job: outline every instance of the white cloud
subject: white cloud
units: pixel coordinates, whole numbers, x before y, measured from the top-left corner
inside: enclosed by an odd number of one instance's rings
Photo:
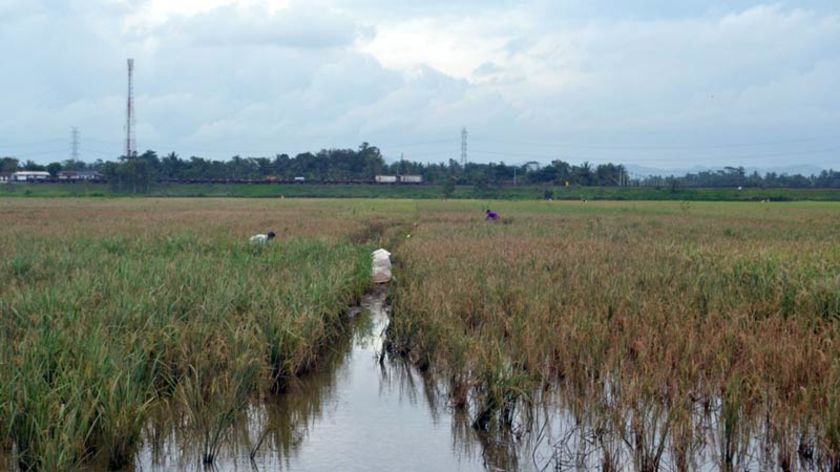
[[[361,50],[374,56],[387,68],[410,68],[422,65],[434,68],[454,77],[469,79],[474,70],[484,63],[495,60],[502,60],[505,53],[504,47],[509,40],[509,32],[499,31],[486,31],[488,24],[484,22],[476,22],[463,18],[444,17],[431,19],[421,19],[377,26],[375,35],[368,43],[361,46]]]
[[[0,44],[8,73],[0,75],[2,102],[14,112],[0,116],[0,155],[30,151],[14,144],[67,136],[70,126],[80,126],[84,136],[101,138],[99,152],[109,141],[118,153],[123,110],[125,57],[136,57],[138,137],[141,146],[219,157],[241,154],[305,151],[325,146],[354,146],[364,140],[381,145],[392,158],[402,152],[441,160],[456,154],[460,126],[469,127],[475,160],[499,160],[500,154],[480,154],[481,150],[514,151],[508,161],[561,157],[659,164],[693,159],[704,165],[719,164],[733,155],[728,143],[757,144],[737,151],[739,156],[768,155],[780,138],[816,138],[781,151],[804,151],[840,145],[835,131],[840,123],[840,95],[834,83],[840,74],[840,15],[835,4],[812,0],[793,8],[745,1],[720,2],[641,0],[618,8],[614,3],[573,1],[413,2],[298,0],[216,0],[171,2],[159,0],[73,0],[69,2],[0,0]],[[815,153],[806,157],[827,166],[836,154]],[[685,150],[675,156],[674,144]]]

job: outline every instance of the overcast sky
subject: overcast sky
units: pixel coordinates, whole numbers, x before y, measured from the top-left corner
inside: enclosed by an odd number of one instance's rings
[[[636,0],[623,2],[600,0],[422,0],[0,0],[0,153],[44,163],[69,157],[71,126],[80,128],[82,159],[114,159],[122,149],[126,91],[126,57],[134,57],[138,149],[210,157],[267,156],[333,147],[356,147],[364,140],[380,147],[389,160],[400,156],[425,162],[459,158],[461,126],[468,128],[470,161],[610,161],[658,167],[738,165],[767,167],[801,164],[840,168],[840,1],[806,0],[769,3],[734,0]]]

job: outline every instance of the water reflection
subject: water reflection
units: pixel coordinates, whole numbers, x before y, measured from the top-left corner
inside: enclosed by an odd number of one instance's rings
[[[509,457],[500,458],[482,451],[495,450],[470,428],[468,418],[463,414],[453,414],[448,407],[443,390],[427,376],[421,375],[405,362],[380,355],[384,330],[388,320],[385,291],[368,295],[364,301],[364,312],[354,317],[354,335],[336,343],[318,369],[291,383],[285,394],[255,401],[239,419],[231,431],[213,469],[222,470],[296,471],[349,470],[459,470],[468,471],[493,470],[511,470]],[[138,456],[136,469],[146,471],[202,469],[197,446],[192,439],[180,433],[182,420],[175,411],[163,407],[146,428],[146,445]]]

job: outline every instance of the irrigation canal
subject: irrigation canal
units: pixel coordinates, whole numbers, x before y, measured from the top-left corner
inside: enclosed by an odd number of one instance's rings
[[[339,344],[319,369],[306,375],[284,393],[264,402],[253,404],[223,448],[212,470],[227,471],[324,471],[331,470],[354,471],[398,470],[405,471],[474,471],[519,469],[508,447],[491,445],[470,428],[469,420],[454,414],[448,406],[443,391],[404,362],[379,358],[388,317],[385,290],[378,290],[366,296],[361,307],[350,311],[354,318],[354,335],[343,344]],[[135,463],[137,471],[206,470],[201,464],[199,451],[192,447],[188,438],[179,438],[176,432],[169,432],[158,442],[147,440]]]

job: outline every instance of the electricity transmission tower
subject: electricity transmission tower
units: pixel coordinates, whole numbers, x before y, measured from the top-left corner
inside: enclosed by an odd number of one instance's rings
[[[461,131],[461,162],[462,166],[466,166],[467,162],[467,143],[468,133],[466,127],[463,127]]]
[[[71,133],[71,158],[74,162],[79,160],[79,131],[77,127],[73,127]]]
[[[133,92],[133,79],[134,61],[132,57],[127,60],[128,72],[128,90],[127,99],[126,120],[125,129],[126,133],[125,140],[125,154],[126,158],[130,158],[136,154],[136,140],[134,134],[134,126],[135,116]]]

